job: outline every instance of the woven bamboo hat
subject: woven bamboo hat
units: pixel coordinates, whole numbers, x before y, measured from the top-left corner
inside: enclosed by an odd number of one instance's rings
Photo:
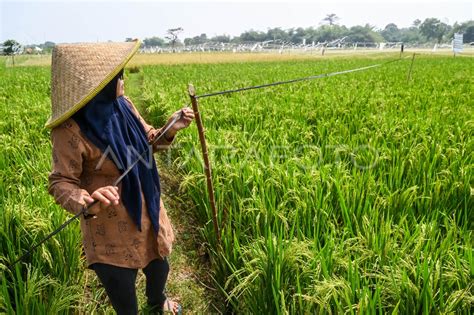
[[[118,43],[97,43],[63,44],[58,45],[53,49],[52,58],[51,94],[52,114],[45,126],[49,128],[55,127],[62,123],[84,106],[106,86],[120,71],[127,63],[136,52],[141,43],[137,40],[132,42]]]

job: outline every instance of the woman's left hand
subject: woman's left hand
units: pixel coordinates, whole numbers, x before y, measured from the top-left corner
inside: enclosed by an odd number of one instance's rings
[[[188,127],[194,119],[194,113],[192,109],[188,107],[186,107],[174,113],[169,119],[167,124],[171,123],[174,118],[178,115],[181,115],[181,118],[175,122],[175,123],[167,132],[168,136],[173,136],[177,133],[176,132],[180,130]]]

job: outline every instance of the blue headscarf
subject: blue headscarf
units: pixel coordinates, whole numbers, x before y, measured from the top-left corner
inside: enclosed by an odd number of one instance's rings
[[[142,202],[141,191],[144,195],[147,209],[155,232],[158,233],[159,225],[160,195],[160,183],[158,171],[152,154],[147,150],[152,150],[148,143],[146,134],[143,126],[137,117],[132,111],[130,105],[123,96],[116,97],[117,80],[123,75],[123,69],[102,91],[72,117],[80,127],[82,133],[105,154],[114,153],[111,157],[121,174],[142,155],[141,159],[123,179],[122,184],[121,199],[128,213],[141,232],[141,226]]]

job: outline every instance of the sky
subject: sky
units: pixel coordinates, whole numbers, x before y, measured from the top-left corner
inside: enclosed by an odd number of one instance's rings
[[[474,1],[399,0],[327,1],[275,1],[257,0],[253,2],[249,0],[231,1],[166,1],[154,0],[126,1],[114,0],[88,1],[72,0],[68,1],[20,0],[0,0],[0,42],[12,38],[23,44],[37,44],[49,41],[61,43],[108,41],[124,41],[127,37],[143,39],[154,36],[165,37],[167,29],[180,27],[184,29],[179,38],[193,37],[205,33],[210,37],[223,34],[237,36],[243,32],[252,29],[262,31],[275,27],[287,28],[318,26],[327,14],[334,13],[340,18],[339,24],[349,26],[370,24],[382,29],[387,23],[394,23],[401,27],[409,27],[415,19],[423,20],[428,17],[434,17],[450,24],[474,19]]]

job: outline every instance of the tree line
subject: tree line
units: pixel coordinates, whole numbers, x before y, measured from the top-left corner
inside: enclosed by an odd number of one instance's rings
[[[368,43],[391,42],[402,42],[407,44],[450,43],[455,33],[464,33],[463,39],[464,43],[474,43],[474,19],[460,23],[456,22],[452,25],[443,22],[436,18],[427,18],[423,21],[416,19],[410,27],[399,28],[395,23],[389,23],[382,29],[378,29],[374,26],[369,24],[348,27],[338,24],[339,17],[333,13],[328,15],[322,20],[323,24],[317,27],[302,27],[286,29],[276,28],[270,28],[265,32],[251,29],[233,37],[224,34],[212,37],[208,37],[205,33],[197,36],[186,38],[181,42],[178,35],[183,31],[182,27],[168,29],[165,37],[152,37],[143,39],[143,47],[173,47],[187,45],[198,45],[206,43],[245,43],[275,41],[294,44],[311,43],[326,43],[343,38],[345,43]],[[21,45],[16,41],[11,39],[2,43],[1,52],[6,55],[12,55],[20,51]],[[29,46],[39,48],[44,53],[49,53],[56,43],[48,41],[43,44]],[[133,40],[127,37],[126,41]]]
[[[462,23],[455,23],[452,25],[445,23],[436,18],[427,18],[423,21],[416,19],[410,27],[399,28],[396,24],[392,23],[387,24],[383,29],[378,29],[374,26],[369,24],[347,27],[336,22],[340,19],[334,14],[328,14],[323,20],[324,24],[317,27],[281,29],[282,28],[270,28],[266,31],[249,30],[242,33],[238,36],[232,37],[228,35],[220,35],[212,37],[208,37],[205,33],[193,37],[185,38],[183,42],[176,40],[172,45],[197,45],[207,43],[243,43],[273,41],[278,41],[295,44],[300,44],[304,42],[309,43],[313,42],[318,43],[330,42],[345,37],[344,41],[350,43],[364,42],[368,43],[387,42],[400,42],[414,44],[437,43],[439,44],[445,42],[450,43],[455,33],[464,33],[464,43],[469,43],[474,42],[474,20],[470,20]],[[145,46],[158,46],[162,47],[169,46],[169,41],[159,37],[146,38],[143,42]]]

